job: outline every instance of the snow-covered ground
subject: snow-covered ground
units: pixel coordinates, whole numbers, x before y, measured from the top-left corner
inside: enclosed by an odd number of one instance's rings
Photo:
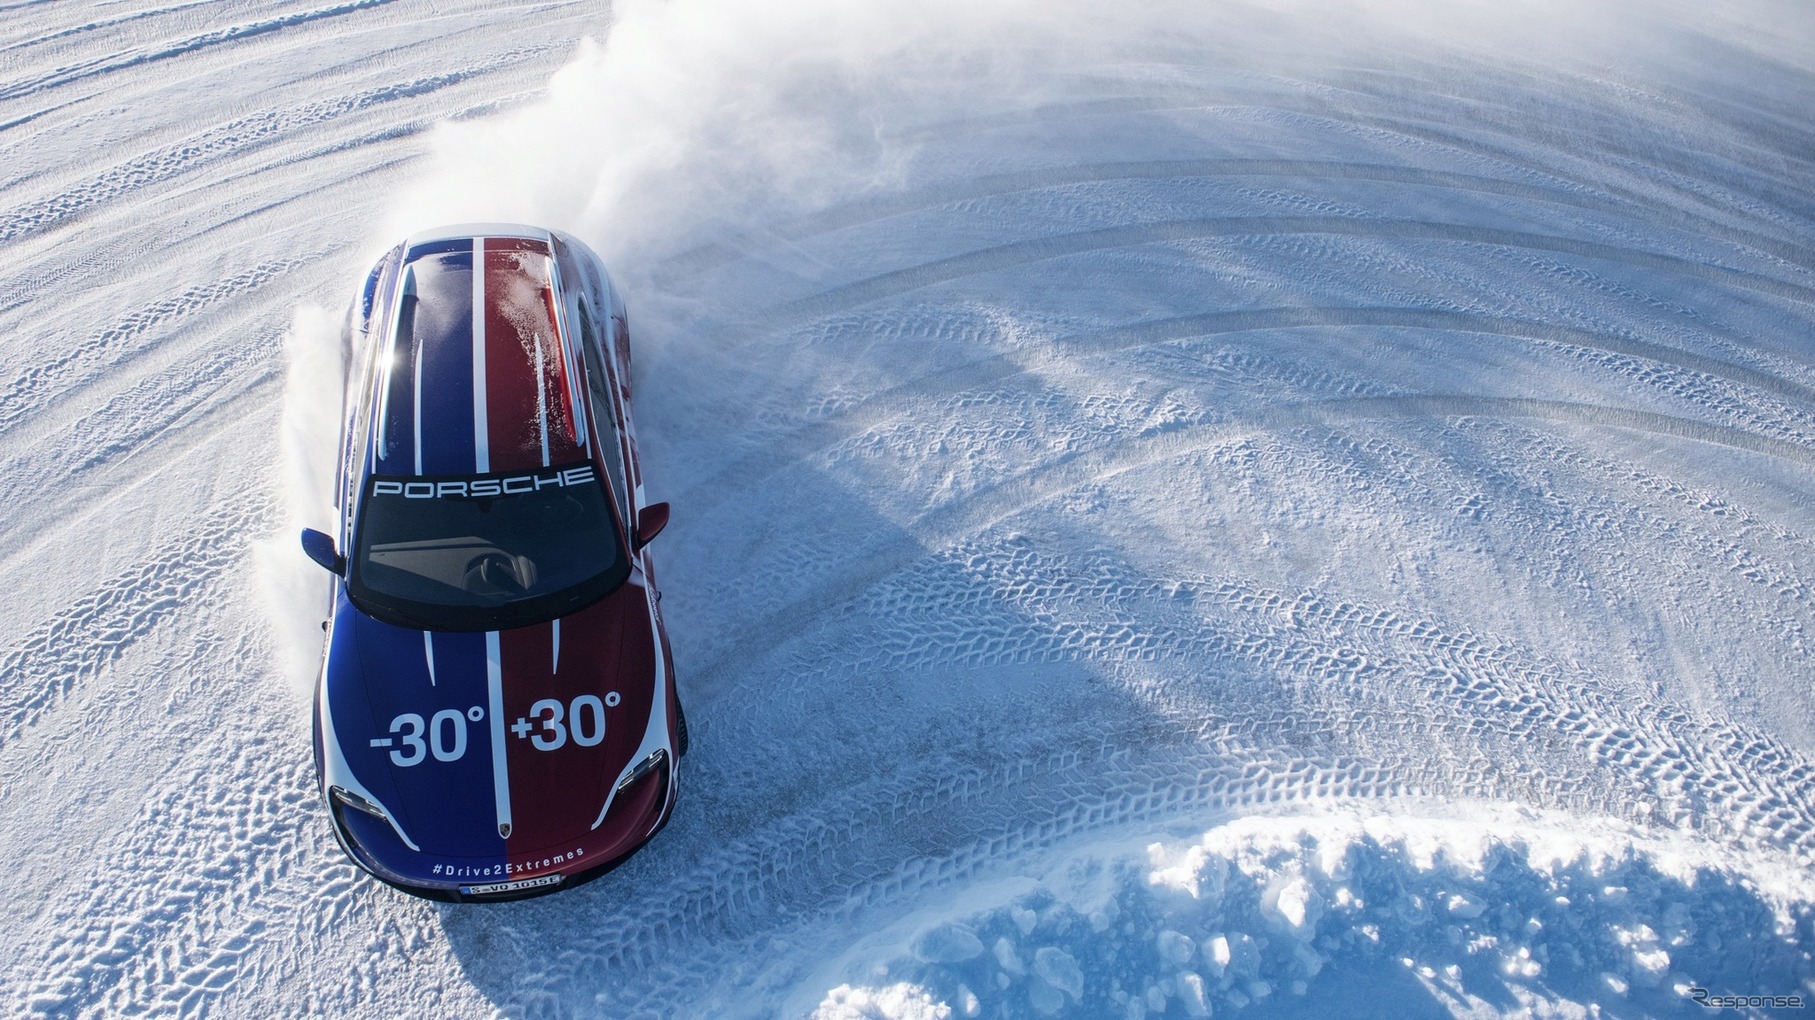
[[[36,1016],[711,1017],[1703,1015],[1702,996],[1815,996],[1815,9],[1803,1],[1494,4],[1000,0],[556,3],[396,0],[109,3],[0,3],[0,647],[0,1014]],[[370,258],[407,229],[463,219],[518,219],[576,230],[605,255],[631,305],[645,474],[676,516],[656,547],[693,740],[674,823],[627,867],[578,891],[525,903],[455,908],[412,900],[360,876],[332,845],[309,759],[308,700],[323,580],[294,548],[295,527],[315,520],[339,402],[332,319]]]

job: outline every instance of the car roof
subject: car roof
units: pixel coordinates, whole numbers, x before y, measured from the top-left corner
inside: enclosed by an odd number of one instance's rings
[[[389,356],[377,362],[371,470],[388,475],[433,476],[522,471],[573,463],[589,455],[582,364],[563,307],[562,287],[549,231],[513,224],[462,224],[420,232],[406,239],[402,284],[393,320],[385,326]]]

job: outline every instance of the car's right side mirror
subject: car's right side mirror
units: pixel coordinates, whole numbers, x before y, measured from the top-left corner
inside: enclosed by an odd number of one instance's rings
[[[638,515],[634,545],[639,550],[650,542],[665,528],[670,516],[670,503],[660,502],[642,508]]]

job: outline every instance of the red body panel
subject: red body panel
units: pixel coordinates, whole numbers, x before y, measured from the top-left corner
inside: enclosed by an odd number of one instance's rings
[[[645,678],[655,675],[655,647],[644,588],[628,583],[610,597],[560,622],[560,662],[554,660],[553,624],[501,632],[506,743],[514,829],[507,842],[513,865],[583,844],[591,854],[609,849],[599,841],[616,842],[625,835],[607,824],[593,830],[610,789],[643,741],[653,693]],[[619,678],[636,678],[636,683],[614,683]]]
[[[573,397],[568,385],[569,368],[558,331],[547,246],[527,239],[487,238],[484,255],[486,394],[491,471],[521,470],[571,462],[581,457]]]

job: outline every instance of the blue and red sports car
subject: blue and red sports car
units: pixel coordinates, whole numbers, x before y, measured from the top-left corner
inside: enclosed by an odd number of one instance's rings
[[[436,229],[407,238],[376,264],[347,317],[348,387],[337,493],[338,535],[304,531],[304,551],[335,575],[323,667],[315,698],[315,759],[337,840],[358,866],[405,892],[442,900],[510,900],[565,888],[604,873],[646,843],[670,818],[687,737],[647,545],[666,524],[668,504],[645,502],[630,411],[630,351],[625,308],[596,255],[564,233],[514,225],[482,224]]]

